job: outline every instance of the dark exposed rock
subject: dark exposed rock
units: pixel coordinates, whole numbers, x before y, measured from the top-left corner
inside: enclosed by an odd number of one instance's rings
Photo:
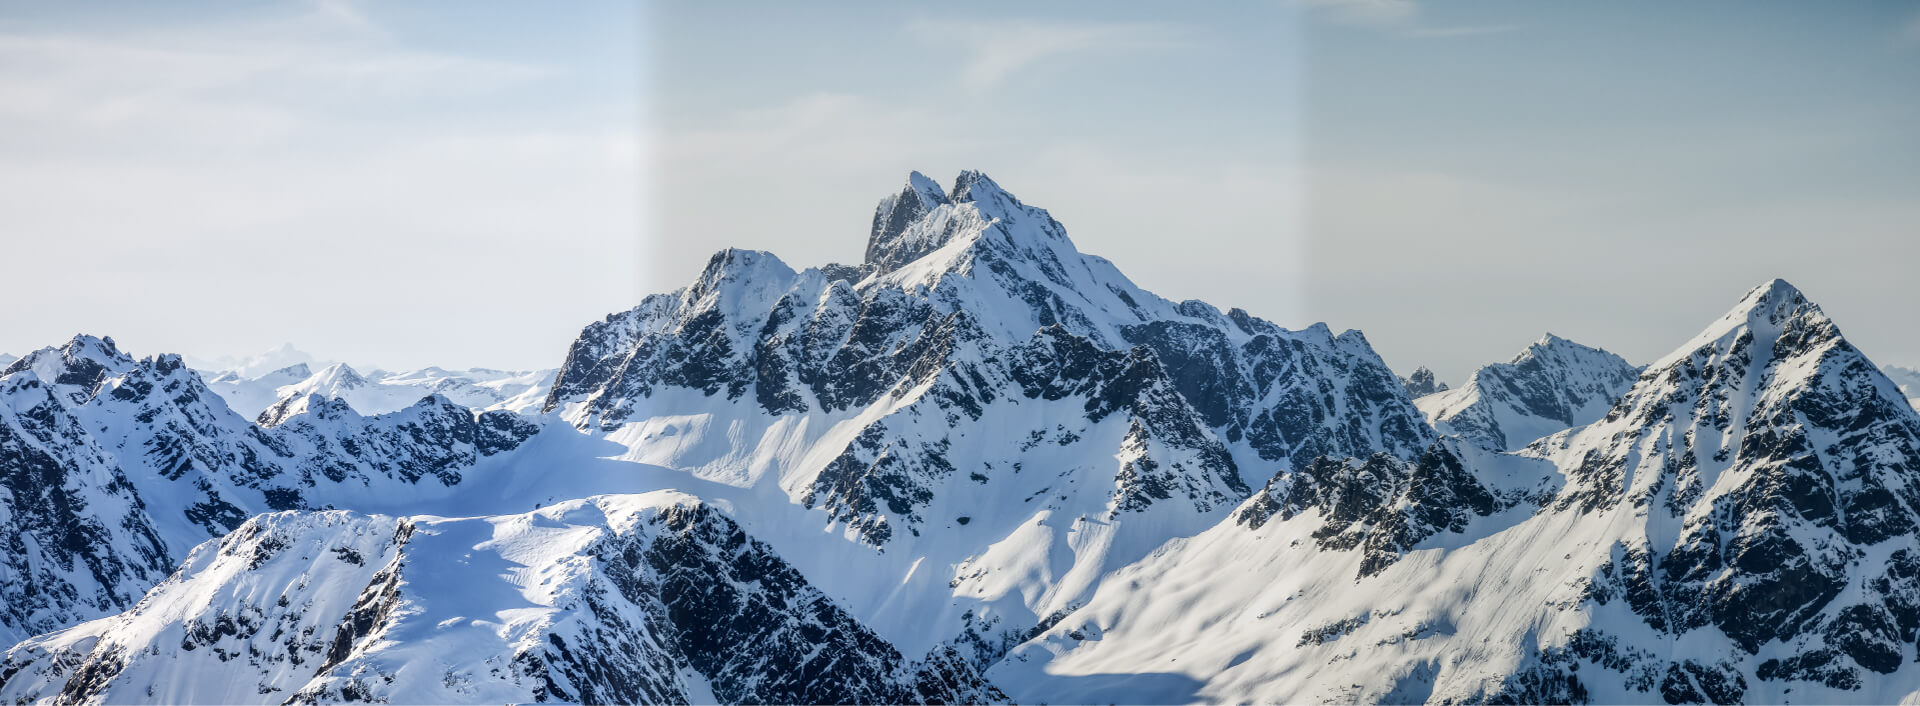
[[[1436,375],[1428,367],[1422,366],[1400,381],[1410,395],[1416,398],[1439,392],[1450,390],[1449,384],[1437,380]]]
[[[1259,493],[1236,512],[1235,522],[1256,530],[1273,519],[1289,520],[1310,510],[1318,511],[1321,524],[1311,535],[1322,549],[1340,551],[1363,549],[1360,578],[1379,573],[1424,540],[1440,532],[1463,532],[1472,518],[1486,516],[1513,504],[1484,487],[1446,446],[1437,443],[1412,464],[1382,452],[1364,460],[1321,458],[1301,470],[1277,473]]]

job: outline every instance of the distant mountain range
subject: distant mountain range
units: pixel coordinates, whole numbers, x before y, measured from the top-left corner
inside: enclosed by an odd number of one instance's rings
[[[555,371],[360,371],[279,351],[220,370],[192,369],[177,355],[129,356],[111,339],[83,335],[0,368],[0,640],[0,700],[19,702],[1159,703],[1188,702],[1679,703],[1898,702],[1920,700],[1920,414],[1909,402],[1920,373],[1876,367],[1806,295],[1780,279],[1760,284],[1693,339],[1645,366],[1551,335],[1450,389],[1424,368],[1400,378],[1357,331],[1283,328],[1241,310],[1160,298],[1072,244],[1062,223],[975,171],[945,187],[917,173],[875,208],[862,262],[794,269],[770,253],[724,249],[686,286],[586,325]]]
[[[332,363],[316,371],[304,362],[249,377],[234,371],[203,371],[207,386],[223,397],[236,412],[253,419],[284,401],[313,395],[344,400],[357,410],[366,413],[383,413],[400,410],[424,397],[437,394],[473,409],[524,412],[535,410],[545,401],[553,382],[556,370],[510,371],[478,368],[451,371],[435,367],[397,372],[374,370],[363,374],[344,363]]]

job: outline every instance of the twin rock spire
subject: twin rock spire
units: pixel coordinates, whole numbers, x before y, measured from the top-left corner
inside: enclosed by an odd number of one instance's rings
[[[950,192],[944,192],[938,182],[916,171],[911,173],[901,191],[883,198],[876,207],[864,260],[866,264],[881,272],[889,271],[920,258],[945,245],[960,230],[955,223],[922,223],[931,212],[943,205],[971,203],[981,207],[985,215],[1000,216],[1021,203],[981,171],[966,170],[959,174]]]

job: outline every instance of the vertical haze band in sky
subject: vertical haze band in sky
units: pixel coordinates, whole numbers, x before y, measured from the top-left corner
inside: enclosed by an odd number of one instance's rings
[[[3,292],[15,302],[0,319],[0,351],[19,353],[83,331],[114,335],[136,353],[242,354],[291,341],[326,357],[379,365],[555,366],[580,325],[690,280],[711,251],[730,246],[771,250],[796,267],[860,259],[871,206],[916,168],[944,181],[977,168],[1064,222],[1081,249],[1108,257],[1148,290],[1245,309],[1290,327],[1362,328],[1396,370],[1427,363],[1452,382],[1552,331],[1644,362],[1724,308],[1727,295],[1778,275],[1804,288],[1885,364],[1920,364],[1913,271],[1920,251],[1920,8],[1898,4],[1701,3],[1684,5],[1326,0],[1173,7],[1149,3],[789,4],[621,3],[483,8],[461,3],[221,5],[6,5],[0,16],[0,198],[13,259]]]

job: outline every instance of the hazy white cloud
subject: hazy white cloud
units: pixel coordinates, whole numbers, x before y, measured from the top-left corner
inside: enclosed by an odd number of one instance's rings
[[[581,324],[637,300],[634,268],[641,151],[630,113],[596,120],[528,114],[521,94],[551,77],[544,67],[403,46],[353,5],[323,1],[233,20],[131,29],[73,24],[47,32],[0,32],[0,202],[14,261],[36,263],[0,278],[0,296],[46,302],[46,292],[60,292],[58,304],[0,307],[0,351],[56,344],[78,331],[115,336],[132,351],[215,355],[250,353],[289,340],[328,357],[381,365],[553,365]],[[514,121],[491,119],[501,107],[523,110]]]
[[[1178,26],[1154,23],[1072,23],[1021,21],[990,22],[922,19],[909,24],[908,31],[929,40],[950,43],[964,48],[972,54],[961,75],[964,83],[973,90],[982,91],[993,88],[1009,77],[1044,60],[1093,51],[1125,51],[1179,47],[1187,43],[1187,30]]]
[[[325,129],[327,120],[375,106],[396,109],[451,97],[495,92],[538,78],[544,72],[537,67],[387,46],[357,24],[341,24],[332,14],[304,14],[292,17],[193,29],[41,34],[0,33],[0,93],[8,96],[0,111],[0,143],[20,142],[30,149],[161,150],[290,139],[301,130]]]

